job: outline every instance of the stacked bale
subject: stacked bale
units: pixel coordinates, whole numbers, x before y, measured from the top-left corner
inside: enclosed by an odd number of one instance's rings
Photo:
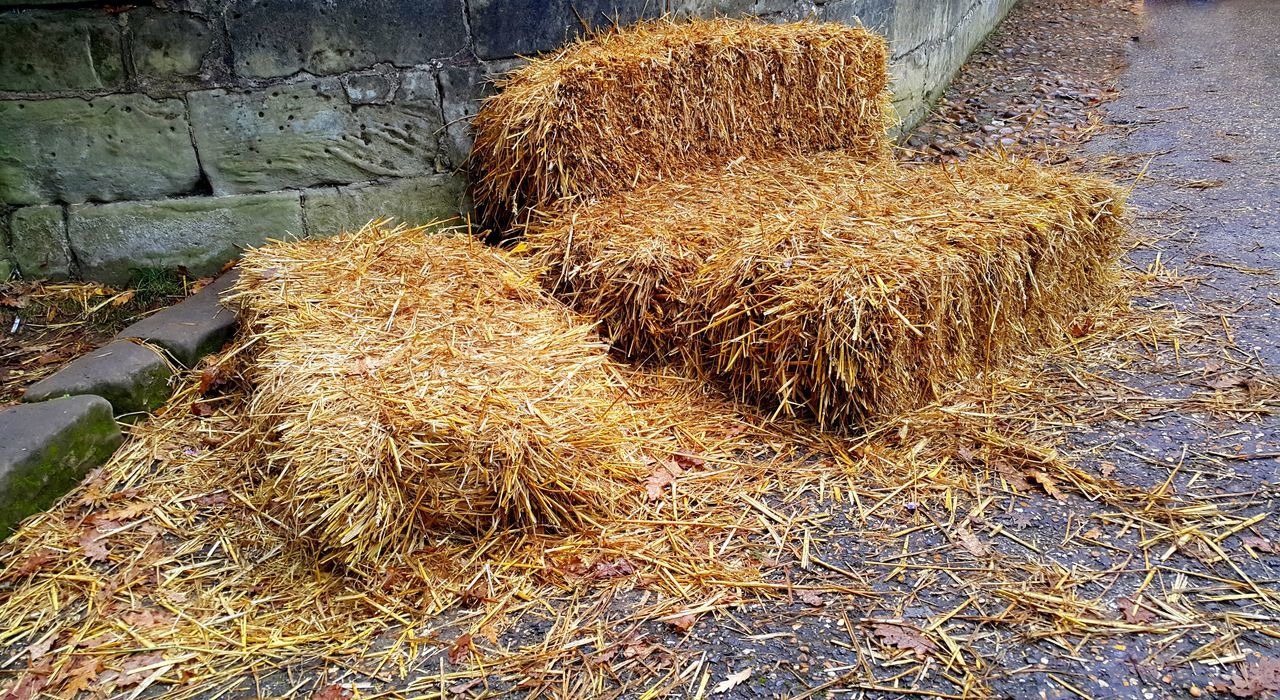
[[[639,480],[639,459],[617,377],[594,331],[540,289],[532,268],[465,235],[428,235],[425,229],[373,225],[362,231],[326,239],[267,246],[245,255],[237,295],[247,314],[254,359],[245,365],[253,390],[249,410],[259,441],[252,456],[274,515],[300,535],[321,544],[326,558],[356,569],[373,568],[409,557],[431,532],[580,528],[615,510]]]
[[[787,414],[807,414],[826,427],[857,426],[875,414],[919,406],[941,386],[1050,339],[1104,285],[1121,233],[1121,196],[1115,187],[1095,179],[994,158],[953,168],[899,166],[888,154],[887,78],[883,40],[859,28],[806,22],[768,26],[752,19],[677,22],[666,20],[587,39],[516,71],[476,117],[476,202],[495,227],[523,232],[547,275],[544,283],[578,309],[598,319],[614,344],[631,358],[673,360],[701,375],[719,378],[741,398],[758,401]]]
[[[475,203],[482,216],[502,229],[523,223],[532,215],[655,181],[677,179],[693,166],[722,165],[741,159],[842,148],[865,159],[886,157],[890,142],[884,132],[891,114],[887,93],[886,48],[883,38],[860,28],[812,22],[772,25],[756,21],[726,19],[677,21],[662,19],[608,32],[574,43],[557,53],[534,59],[500,83],[501,94],[487,103],[474,120],[475,143],[471,155]]]
[[[578,310],[602,320],[602,333],[631,358],[674,360],[704,376],[721,378],[737,395],[790,415],[808,415],[827,427],[858,425],[874,415],[917,407],[957,380],[1052,339],[1106,284],[1122,231],[1120,192],[1105,181],[992,158],[961,168],[901,167],[891,164],[862,165],[843,151],[745,162],[732,168],[688,172],[678,181],[658,183],[604,199],[532,228],[528,240],[547,272],[546,283]]]

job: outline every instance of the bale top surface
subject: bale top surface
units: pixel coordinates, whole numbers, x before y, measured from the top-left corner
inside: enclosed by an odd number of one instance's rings
[[[677,176],[688,168],[769,155],[840,148],[865,160],[884,158],[888,144],[885,131],[891,109],[887,100],[886,44],[882,38],[866,30],[833,23],[801,22],[775,25],[749,19],[675,20],[663,19],[600,34],[572,44],[554,54],[532,60],[500,83],[501,93],[488,99],[472,124],[476,136],[471,158],[476,204],[483,214],[501,227],[526,220],[531,210],[554,208],[564,199],[586,199]]]

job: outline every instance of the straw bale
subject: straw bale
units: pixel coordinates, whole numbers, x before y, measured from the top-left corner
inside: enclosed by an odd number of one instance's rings
[[[546,284],[578,310],[602,320],[602,333],[630,358],[670,360],[724,381],[737,397],[761,403],[783,415],[810,416],[826,427],[857,426],[874,415],[918,407],[954,382],[1055,337],[1107,282],[1121,233],[1121,195],[1115,186],[1093,178],[990,157],[959,168],[861,164],[857,154],[826,153],[747,161],[725,168],[701,170],[582,206],[531,229],[528,241],[547,271]]]
[[[620,388],[603,346],[591,328],[540,289],[532,268],[465,235],[428,235],[424,228],[393,228],[376,222],[362,231],[327,239],[272,245],[247,253],[237,296],[246,308],[255,356],[245,366],[253,391],[248,411],[260,440],[253,459],[277,518],[300,535],[323,544],[327,557],[352,567],[385,565],[423,546],[423,536],[434,531],[484,532],[499,528],[571,529],[586,526],[618,504],[620,480],[638,484],[638,457],[628,434],[627,411],[617,407]]]
[[[841,148],[866,160],[886,157],[889,141],[884,132],[892,111],[888,102],[885,40],[871,32],[839,24],[806,22],[772,25],[749,19],[683,20],[662,19],[600,34],[574,43],[555,54],[532,60],[500,83],[501,92],[488,100],[473,121],[475,143],[471,156],[475,203],[487,222],[502,228],[523,223],[532,211],[563,207],[562,199],[584,200],[680,175],[690,167],[721,165],[743,158]]]

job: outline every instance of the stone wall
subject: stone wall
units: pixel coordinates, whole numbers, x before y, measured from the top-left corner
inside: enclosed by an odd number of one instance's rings
[[[970,52],[1016,0],[379,0],[155,0],[152,6],[49,0],[0,0],[0,274],[12,265],[26,278],[84,278],[124,284],[135,269],[185,267],[195,274],[209,274],[244,247],[272,238],[325,235],[385,213],[416,222],[454,214],[464,207],[464,180],[458,170],[470,145],[466,122],[493,76],[518,64],[518,56],[556,48],[587,24],[630,21],[663,12],[704,16],[752,14],[779,20],[813,17],[876,27],[891,39],[898,110],[906,124],[919,118]]]

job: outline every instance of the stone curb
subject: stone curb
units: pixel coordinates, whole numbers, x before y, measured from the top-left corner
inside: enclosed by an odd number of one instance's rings
[[[123,440],[115,417],[142,417],[171,397],[174,369],[162,352],[187,369],[195,366],[201,358],[219,349],[235,333],[240,313],[219,303],[219,295],[233,285],[237,276],[233,270],[183,301],[129,326],[106,346],[73,361],[26,389],[24,404],[0,410],[0,538],[7,536],[23,518],[49,507],[74,486],[92,469],[106,462]]]
[[[16,406],[0,411],[0,536],[6,536],[23,519],[50,506],[71,489],[91,470],[105,462],[123,441],[123,437],[113,417],[111,404],[101,397],[86,395]]]

